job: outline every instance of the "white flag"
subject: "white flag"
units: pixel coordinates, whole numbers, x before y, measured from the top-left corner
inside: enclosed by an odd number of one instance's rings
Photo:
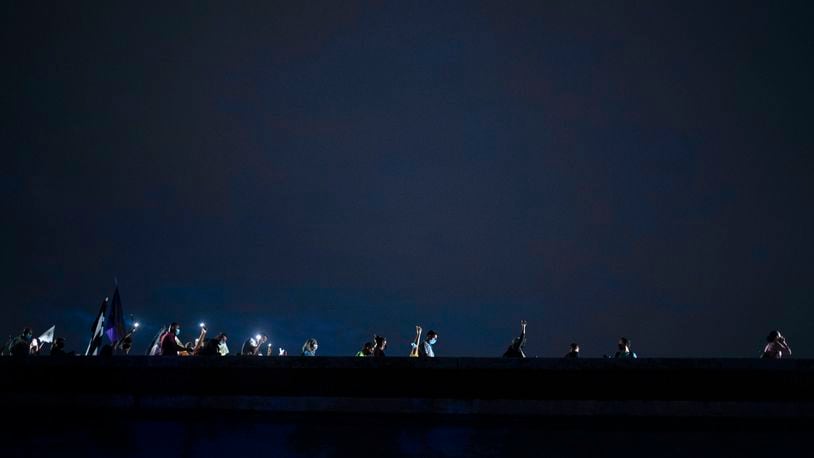
[[[53,343],[54,338],[55,326],[52,326],[46,331],[36,339],[41,343],[39,344],[46,343]]]

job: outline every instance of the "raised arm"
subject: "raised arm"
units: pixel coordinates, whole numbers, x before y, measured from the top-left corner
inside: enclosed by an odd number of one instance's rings
[[[167,337],[172,337],[171,341],[172,341],[174,347],[174,351],[178,352],[179,351],[188,351],[192,348],[187,348],[187,347],[183,345],[179,338],[176,335],[172,334],[171,335]]]
[[[788,356],[791,356],[792,352],[784,336],[780,336],[777,341],[778,344]]]

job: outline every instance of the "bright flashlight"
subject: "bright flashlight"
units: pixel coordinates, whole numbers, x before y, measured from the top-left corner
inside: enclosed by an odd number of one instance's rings
[[[139,322],[135,322],[133,326],[135,327],[133,328],[137,328],[141,325],[140,324]]]

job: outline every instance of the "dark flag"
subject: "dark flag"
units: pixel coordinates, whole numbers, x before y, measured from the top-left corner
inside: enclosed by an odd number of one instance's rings
[[[14,336],[10,335],[8,339],[0,351],[0,355],[9,355],[11,354],[11,350],[12,344],[14,340]]]
[[[116,287],[110,307],[108,308],[107,315],[104,320],[104,333],[107,337],[112,345],[115,345],[119,340],[123,339],[126,333],[124,318],[118,287]]]
[[[108,299],[106,296],[101,305],[95,321],[94,322],[91,328],[92,335],[85,354],[87,356],[94,356],[98,354],[98,351],[101,346],[101,342],[103,333],[103,325],[107,308]]]

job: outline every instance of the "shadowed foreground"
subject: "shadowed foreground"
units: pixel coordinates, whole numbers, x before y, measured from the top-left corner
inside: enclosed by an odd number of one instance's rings
[[[3,429],[0,456],[44,456],[58,450],[60,456],[154,456],[159,452],[191,457],[218,452],[233,456],[261,453],[277,456],[388,456],[411,455],[462,456],[540,455],[557,456],[723,456],[758,456],[776,452],[803,450],[807,433],[814,430],[814,361],[706,360],[641,359],[636,361],[596,360],[411,359],[319,358],[55,358],[42,357],[25,359],[0,358],[0,403],[6,416],[20,421]]]

